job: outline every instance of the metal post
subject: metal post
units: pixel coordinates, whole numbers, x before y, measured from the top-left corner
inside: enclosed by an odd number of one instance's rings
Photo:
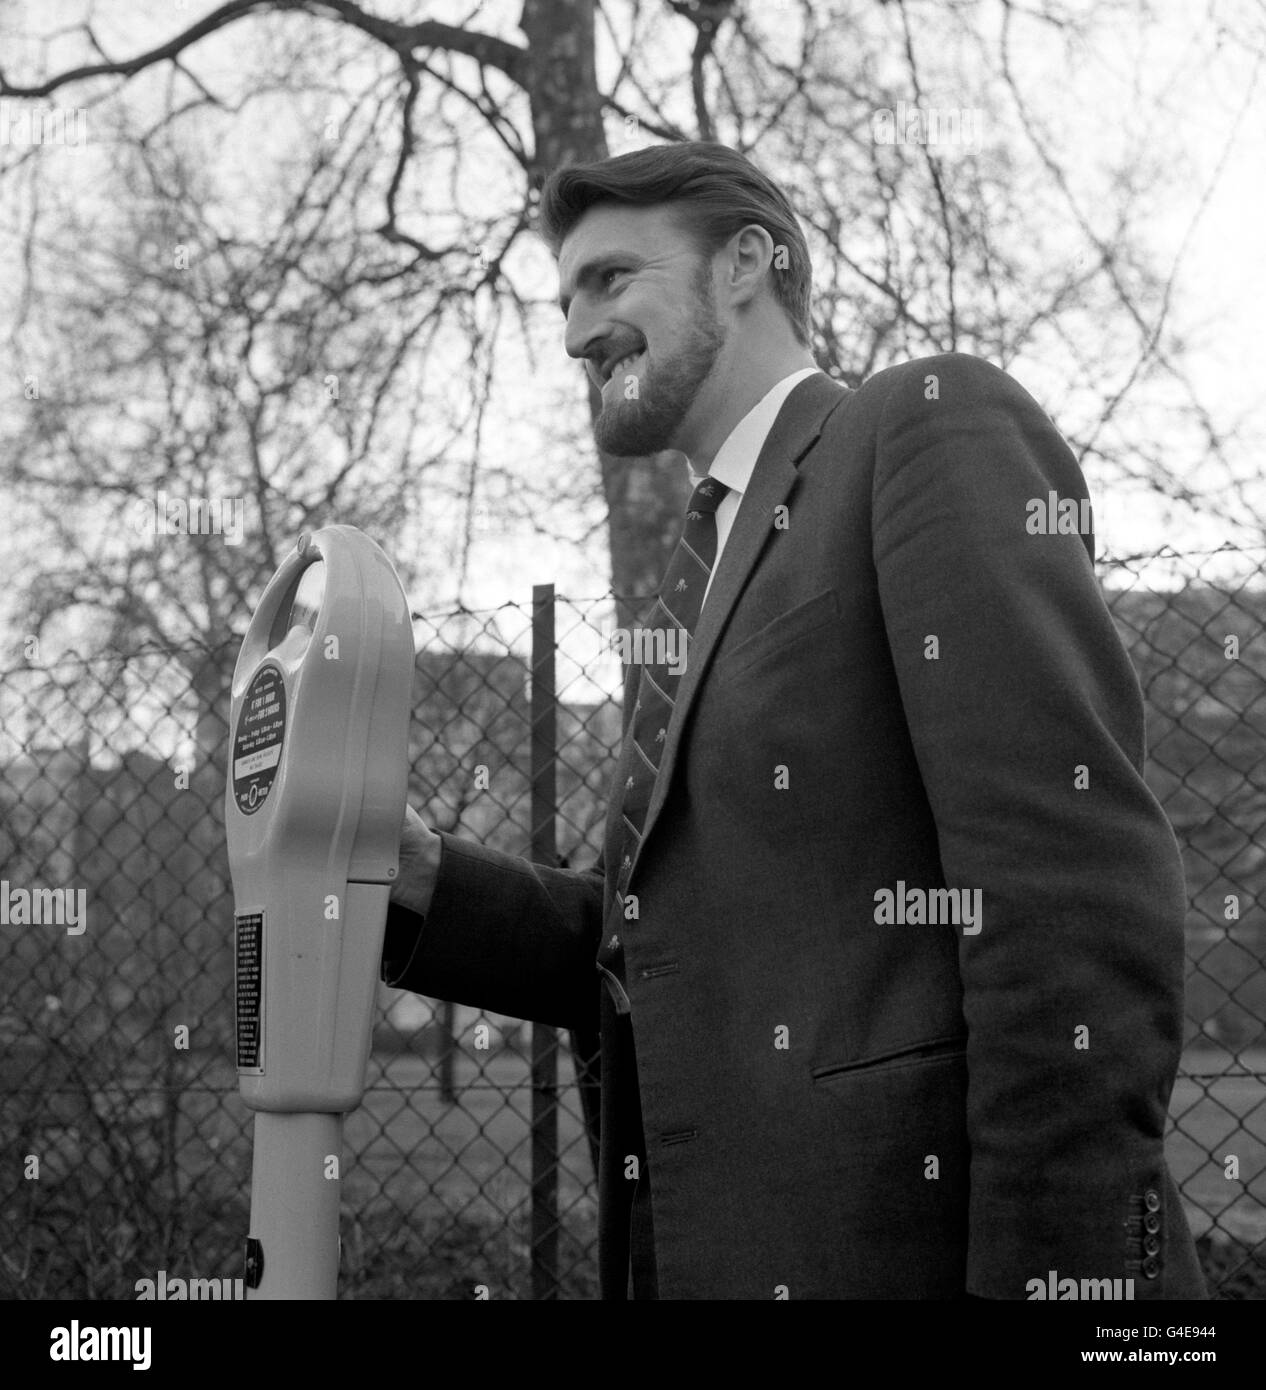
[[[531,1287],[534,1300],[553,1300],[558,1298],[558,1170],[557,1035],[554,1028],[534,1022],[532,1028],[531,1186]],[[531,857],[536,864],[556,865],[556,771],[557,721],[555,679],[555,597],[553,584],[534,585],[530,707],[531,727]]]
[[[251,1237],[247,1259],[247,1300],[336,1299],[339,1257],[338,1227],[341,1183],[334,1165],[342,1162],[343,1114],[259,1112],[254,1117],[254,1147],[251,1198]],[[252,1268],[252,1249],[263,1254],[262,1268]]]
[[[455,1067],[457,1049],[455,1035],[455,1006],[449,1001],[440,1001],[438,1008],[438,1016],[440,1047],[438,1061],[440,1096],[442,1103],[449,1105],[456,1104]]]

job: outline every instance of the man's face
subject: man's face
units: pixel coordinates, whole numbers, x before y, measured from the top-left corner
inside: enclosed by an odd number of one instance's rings
[[[716,367],[729,335],[717,316],[710,257],[702,256],[667,206],[635,207],[610,202],[589,208],[566,238],[559,252],[560,302],[566,317],[565,348],[570,356],[585,359],[588,372],[602,392],[603,408],[594,425],[595,440],[602,451],[618,456],[639,456],[674,447],[688,454],[701,422],[693,418],[701,388]]]

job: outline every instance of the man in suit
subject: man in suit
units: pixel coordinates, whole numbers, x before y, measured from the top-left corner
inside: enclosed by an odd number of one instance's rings
[[[824,1298],[1097,1297],[1203,1298],[1199,1266],[1161,1143],[1182,1033],[1184,879],[1172,829],[1144,782],[1141,690],[1094,579],[1092,537],[1059,524],[1088,494],[1072,454],[1035,401],[1000,369],[956,353],[890,367],[851,392],[816,368],[810,348],[809,252],[785,194],[735,151],[703,142],[643,151],[554,173],[542,192],[541,228],[558,261],[566,347],[603,387],[597,441],[616,455],[680,449],[697,485],[651,628],[688,632],[685,663],[651,647],[627,671],[623,751],[612,783],[603,861],[587,872],[542,867],[428,828],[410,811],[384,951],[383,978],[397,987],[572,1029],[601,1030],[600,1267],[605,1298]]]

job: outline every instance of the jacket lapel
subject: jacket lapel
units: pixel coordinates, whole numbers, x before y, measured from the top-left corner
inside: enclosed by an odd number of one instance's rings
[[[700,617],[698,629],[690,645],[687,666],[679,684],[659,768],[645,820],[639,849],[644,847],[667,795],[684,726],[718,641],[774,526],[774,507],[784,503],[797,478],[797,465],[819,437],[824,420],[847,391],[823,372],[798,383],[784,403],[764,443],[728,537]]]

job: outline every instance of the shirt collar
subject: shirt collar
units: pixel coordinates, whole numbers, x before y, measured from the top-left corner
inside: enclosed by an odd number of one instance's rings
[[[798,383],[819,371],[817,367],[805,367],[780,379],[734,427],[719,449],[707,475],[697,474],[691,465],[689,470],[691,487],[697,486],[704,476],[710,476],[728,487],[732,492],[741,495],[747,488],[758,457],[777,416],[791,391]]]

